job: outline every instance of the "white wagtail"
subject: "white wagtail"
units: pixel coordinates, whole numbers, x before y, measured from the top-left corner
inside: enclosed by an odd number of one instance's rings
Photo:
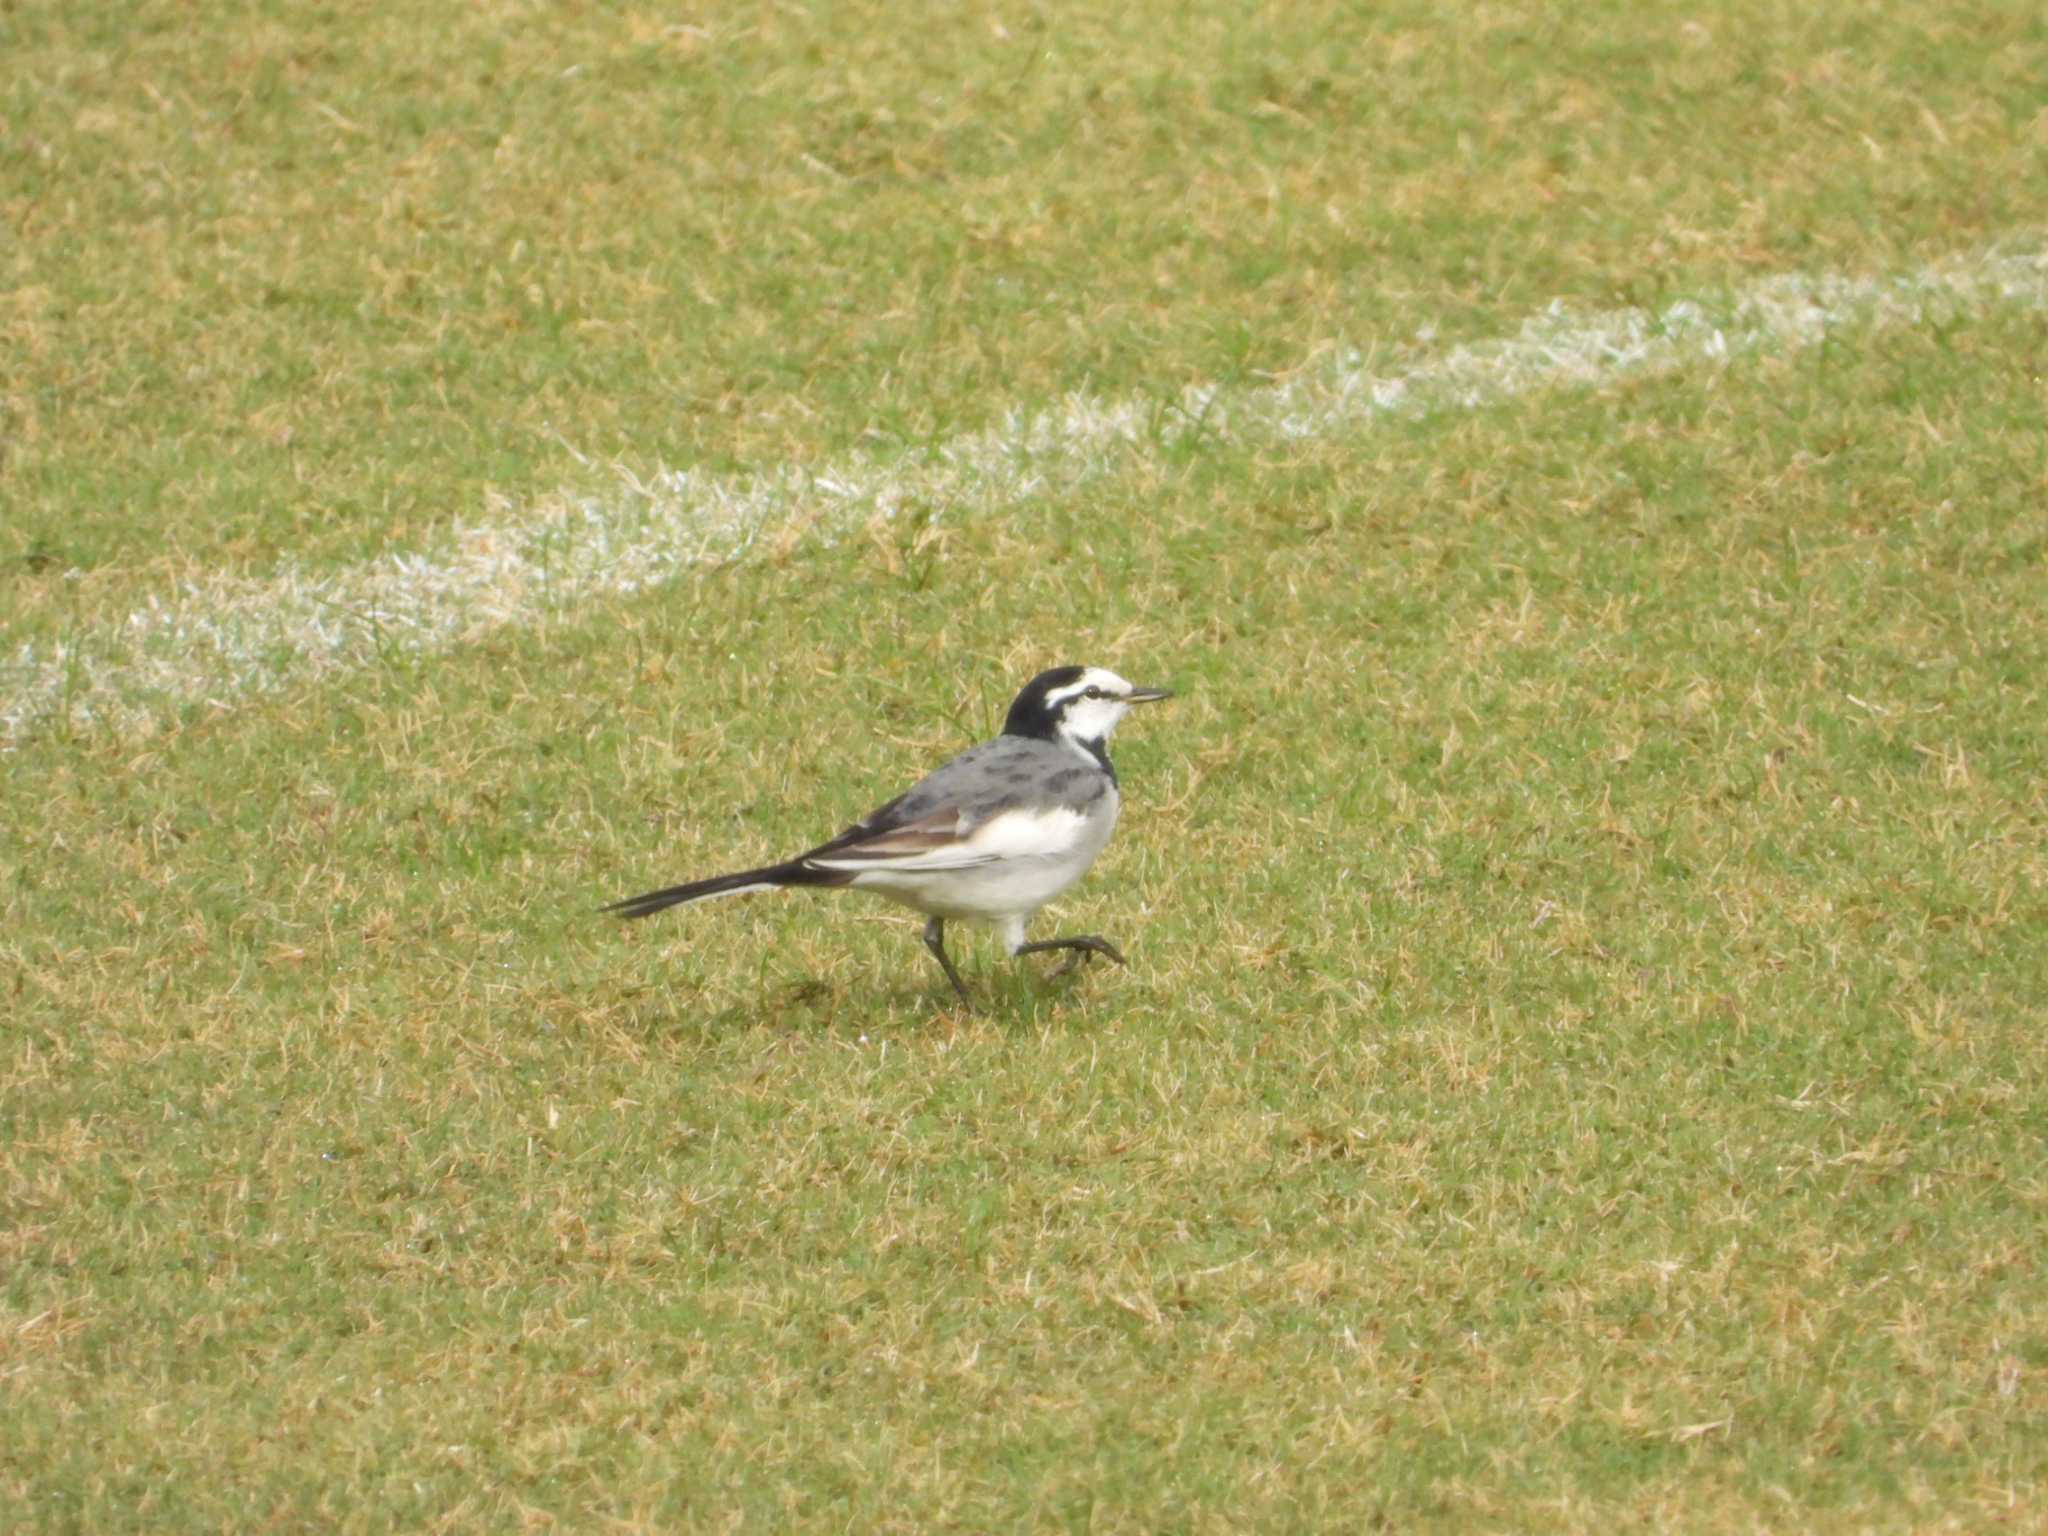
[[[1111,733],[1131,706],[1170,697],[1165,689],[1136,686],[1104,668],[1068,666],[1042,672],[1012,702],[1001,736],[967,750],[833,839],[785,862],[665,888],[611,904],[602,910],[637,919],[675,905],[776,887],[813,886],[868,889],[929,915],[923,937],[964,1004],[973,1003],[943,944],[947,919],[972,919],[994,924],[1010,956],[1059,949],[1125,962],[1120,950],[1098,935],[1084,935],[1025,942],[1026,921],[1076,882],[1104,849],[1117,820],[1120,802],[1117,778],[1106,751]]]

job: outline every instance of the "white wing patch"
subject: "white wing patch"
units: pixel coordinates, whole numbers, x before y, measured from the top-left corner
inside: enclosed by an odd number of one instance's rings
[[[899,853],[863,853],[850,848],[843,857],[814,858],[806,862],[818,868],[834,870],[913,873],[964,870],[995,863],[1019,860],[1059,860],[1071,854],[1082,841],[1091,818],[1083,811],[1060,806],[1043,812],[1005,811],[969,829],[964,813],[956,824],[954,838],[931,847]]]

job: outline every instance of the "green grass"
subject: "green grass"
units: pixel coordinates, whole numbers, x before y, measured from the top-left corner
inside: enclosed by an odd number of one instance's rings
[[[1551,299],[1646,302],[1765,267],[1887,265],[1968,245],[2034,218],[2043,23],[2023,4],[1836,7],[1818,18],[1774,6],[1388,7],[1120,7],[1116,19],[967,7],[937,19],[874,3],[684,22],[503,4],[452,7],[433,29],[376,7],[214,6],[203,29],[178,5],[26,6],[0,19],[0,189],[18,233],[0,276],[0,332],[11,358],[0,421],[11,511],[0,532],[0,594],[33,602],[41,574],[265,566],[281,554],[352,555],[474,510],[487,488],[551,484],[574,467],[562,444],[633,461],[741,466],[881,438],[920,441],[1077,387],[1120,395],[1298,362],[1329,340],[1489,333]]]
[[[1443,1529],[1958,1529],[2033,1522],[2048,1491],[2048,850],[2042,313],[1994,306],[1941,327],[1847,327],[1822,347],[1275,446],[1206,433],[1056,500],[936,516],[913,560],[893,533],[795,544],[649,592],[121,738],[85,728],[9,753],[0,798],[0,1499],[10,1528]],[[183,570],[340,562],[577,476],[558,440],[637,463],[748,465],[948,434],[1080,387],[1115,398],[1296,365],[1324,344],[1503,334],[1550,298],[1652,304],[1777,269],[1881,270],[2031,232],[2048,36],[2024,6],[1774,7],[1375,11],[1027,12],[774,11],[677,30],[660,17],[462,7],[437,35],[341,9],[0,17],[0,191],[19,234],[5,266],[0,643],[71,604],[117,612]],[[598,901],[803,845],[990,728],[1023,676],[1083,658],[1183,690],[1119,738],[1127,817],[1098,871],[1038,928],[1106,932],[1132,959],[1052,983],[969,937],[962,965],[991,1007],[959,1013],[907,914],[854,898],[747,899],[620,929]]]

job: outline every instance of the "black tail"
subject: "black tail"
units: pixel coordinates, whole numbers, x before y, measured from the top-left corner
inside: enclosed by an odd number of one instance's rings
[[[812,870],[796,859],[781,864],[690,882],[650,892],[606,905],[599,910],[629,919],[642,918],[671,907],[750,890],[801,885],[844,884],[847,877],[839,872]]]

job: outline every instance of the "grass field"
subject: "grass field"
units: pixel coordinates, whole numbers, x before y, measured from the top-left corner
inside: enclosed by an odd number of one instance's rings
[[[0,15],[0,1099],[0,1523],[12,1530],[2048,1530],[2048,228],[2048,19],[2002,3],[1172,6],[451,7],[434,23],[362,5],[25,5]],[[989,1007],[959,1011],[906,912],[857,898],[755,897],[619,928],[598,902],[822,838],[992,726],[1022,678],[1074,660],[1179,689],[1118,738],[1125,821],[1095,873],[1035,930],[1105,932],[1132,958],[1054,981],[966,934],[956,951]],[[1606,347],[1614,319],[1712,322],[1642,367]],[[599,533],[681,547],[654,581],[599,580]],[[1808,327],[1742,331],[1758,294],[1798,279]],[[1282,410],[1377,380],[1415,385],[1398,409]],[[409,570],[432,621],[377,606]],[[472,589],[459,572],[504,548],[532,551]]]

